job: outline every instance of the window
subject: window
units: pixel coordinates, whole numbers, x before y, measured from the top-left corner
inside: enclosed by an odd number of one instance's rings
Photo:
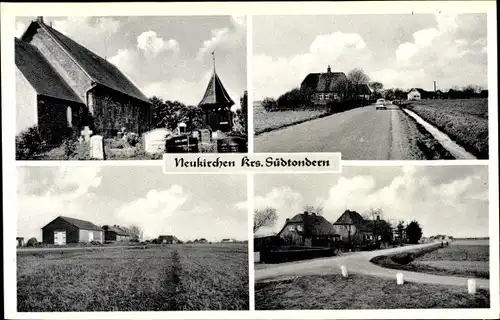
[[[330,98],[330,94],[325,94],[325,100],[329,100]]]
[[[324,99],[324,95],[323,94],[319,94],[319,100],[323,100]]]
[[[67,123],[68,127],[72,127],[72,111],[71,107],[68,106],[66,112],[67,119]]]
[[[302,225],[297,225],[297,231],[301,232],[302,230],[303,232],[303,228]]]
[[[294,225],[290,225],[289,227],[288,225],[288,230],[290,231],[294,231],[295,230]]]

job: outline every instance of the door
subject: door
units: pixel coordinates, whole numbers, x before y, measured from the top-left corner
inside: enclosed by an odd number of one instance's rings
[[[92,242],[94,239],[94,233],[91,231],[88,232],[89,238],[89,242]]]
[[[65,245],[66,243],[66,231],[54,231],[54,244],[57,245]]]

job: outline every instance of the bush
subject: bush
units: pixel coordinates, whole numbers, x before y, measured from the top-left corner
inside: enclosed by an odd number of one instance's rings
[[[31,238],[27,241],[26,246],[29,247],[33,247],[37,245],[38,243],[37,239],[33,237],[34,238]]]
[[[280,110],[287,109],[292,109],[298,107],[304,107],[311,106],[312,104],[307,93],[303,91],[298,88],[295,88],[281,95],[276,101],[278,106]]]
[[[45,145],[44,141],[42,139],[37,126],[32,126],[19,134],[16,138],[16,160],[35,160],[40,158],[42,152]]]
[[[264,98],[262,102],[262,106],[265,110],[265,111],[269,112],[277,110],[277,103],[275,99],[271,98]]]
[[[100,245],[102,244],[98,241],[96,241],[94,240],[89,243],[92,245]]]
[[[260,252],[260,262],[267,263],[280,263],[284,262],[301,260],[310,259],[321,257],[330,257],[335,255],[336,248],[303,248],[291,249],[294,247],[288,247],[287,250],[283,250],[279,249],[270,251],[264,250]]]
[[[139,142],[139,136],[135,133],[127,133],[126,138],[127,143],[132,147],[135,147]]]

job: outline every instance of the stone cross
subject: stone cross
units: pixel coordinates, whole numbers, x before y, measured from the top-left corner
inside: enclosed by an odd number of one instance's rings
[[[87,143],[90,139],[91,134],[92,136],[93,131],[88,128],[90,127],[86,126],[85,125],[84,130],[81,131],[81,134],[84,138]]]
[[[83,141],[83,139],[80,135],[78,138],[78,142],[81,144]]]

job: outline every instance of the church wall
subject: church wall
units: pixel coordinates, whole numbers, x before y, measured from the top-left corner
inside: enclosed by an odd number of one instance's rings
[[[103,87],[96,87],[91,93],[93,104],[94,102],[94,125],[98,133],[107,136],[115,136],[124,126],[127,131],[141,134],[146,131],[150,130],[151,118],[151,112],[149,104],[127,96],[119,92]]]
[[[35,90],[24,76],[20,70],[16,68],[16,85],[15,89],[16,91],[16,135],[30,127],[38,124],[37,109],[37,93]]]
[[[86,97],[85,93],[91,85],[91,80],[57,43],[52,39],[46,31],[40,28],[33,38],[30,43],[38,48],[44,57],[48,60],[51,65],[57,72],[70,86],[76,93],[82,101],[86,101]]]

